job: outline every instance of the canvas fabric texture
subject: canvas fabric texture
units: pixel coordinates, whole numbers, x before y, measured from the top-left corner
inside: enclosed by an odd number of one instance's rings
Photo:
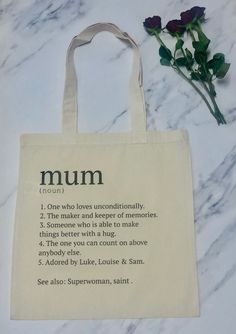
[[[67,53],[65,86],[63,104],[62,133],[56,134],[26,134],[21,136],[20,145],[20,163],[15,224],[12,275],[11,306],[11,319],[103,319],[126,318],[189,317],[199,316],[199,307],[195,247],[192,176],[190,150],[187,130],[163,131],[147,131],[145,107],[142,80],[142,70],[138,46],[130,36],[111,23],[99,23],[89,27],[73,38]],[[124,133],[78,133],[77,128],[77,83],[74,62],[74,49],[92,41],[94,36],[101,31],[109,31],[122,41],[132,47],[134,55],[129,91],[129,112],[131,123],[131,131]]]

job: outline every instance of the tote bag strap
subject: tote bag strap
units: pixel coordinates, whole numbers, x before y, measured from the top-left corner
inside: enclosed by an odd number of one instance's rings
[[[138,45],[134,41],[127,33],[122,31],[115,25],[111,23],[98,23],[88,27],[72,39],[67,52],[64,96],[63,103],[63,112],[62,127],[63,133],[68,133],[73,134],[77,133],[77,80],[74,62],[74,50],[78,47],[91,42],[94,36],[99,32],[106,31],[113,33],[115,36],[131,46],[133,50],[133,64],[129,87],[129,108],[131,119],[131,127],[133,142],[146,142],[146,116],[143,90],[142,75],[142,69]]]

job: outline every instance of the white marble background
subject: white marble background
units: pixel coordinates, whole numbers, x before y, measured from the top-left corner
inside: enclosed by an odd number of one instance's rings
[[[235,95],[236,73],[236,4],[235,0],[209,0],[200,2],[183,0],[73,0],[1,0],[0,5],[0,149],[1,158],[0,185],[0,334],[52,333],[137,334],[212,334],[236,334],[236,188],[236,106]],[[195,202],[198,266],[201,307],[201,317],[194,319],[152,319],[88,321],[9,321],[10,274],[19,153],[19,136],[23,133],[59,132],[61,127],[61,108],[64,78],[64,68],[66,48],[72,37],[88,25],[103,21],[113,22],[129,33],[140,45],[143,60],[145,96],[147,107],[147,121],[149,129],[165,129],[186,128],[189,132],[192,150]],[[209,19],[206,23],[204,29],[212,40],[211,48],[216,52],[224,51],[228,62],[232,62],[230,73],[222,84],[217,84],[218,102],[226,117],[228,125],[219,127],[197,95],[168,68],[160,66],[156,41],[148,36],[141,25],[145,17],[160,14],[164,22],[177,17],[180,12],[194,5],[206,6]],[[94,43],[80,49],[76,56],[79,79],[79,131],[128,131],[127,99],[127,90],[131,64],[131,51],[108,33],[102,33],[94,39]]]

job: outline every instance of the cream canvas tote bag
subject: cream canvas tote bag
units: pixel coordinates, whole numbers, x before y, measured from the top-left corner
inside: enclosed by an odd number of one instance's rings
[[[146,131],[145,107],[143,93],[141,66],[138,47],[129,35],[111,23],[103,23],[90,26],[73,38],[67,53],[65,89],[64,93],[62,134],[24,134],[21,138],[19,181],[16,212],[12,272],[11,319],[83,319],[169,317],[190,317],[199,315],[194,233],[192,178],[189,143],[186,131]],[[73,56],[76,48],[90,42],[96,34],[102,31],[108,31],[132,47],[134,55],[129,94],[130,103],[129,108],[131,123],[131,131],[126,133],[77,133],[77,103],[76,96],[77,84]]]

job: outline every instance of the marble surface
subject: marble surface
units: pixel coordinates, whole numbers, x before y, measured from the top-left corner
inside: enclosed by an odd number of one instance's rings
[[[198,5],[206,6],[208,19],[204,28],[208,35],[213,41],[210,47],[216,52],[224,51],[227,56],[227,61],[232,63],[230,72],[223,84],[217,83],[218,102],[224,112],[228,125],[219,127],[197,95],[168,68],[160,66],[156,41],[148,36],[141,25],[145,17],[159,14],[166,22],[197,3],[191,0],[144,0],[99,0],[23,0],[1,0],[0,5],[0,116],[0,152],[1,156],[0,221],[0,334],[50,333],[137,334],[178,334],[210,334],[236,334],[235,316],[236,312],[236,108],[235,98],[236,66],[235,60],[236,54],[236,4],[235,0],[201,1]],[[64,69],[66,48],[72,37],[88,25],[103,21],[115,23],[134,38],[140,46],[143,61],[145,97],[147,108],[147,124],[149,129],[167,129],[186,128],[189,132],[192,151],[195,205],[195,218],[201,310],[201,317],[193,319],[147,319],[88,321],[9,321],[10,277],[13,233],[19,158],[19,136],[23,133],[48,133],[59,132],[61,128],[61,110],[64,79]],[[76,54],[76,64],[79,75],[79,130],[84,132],[91,131],[127,131],[129,127],[127,108],[127,94],[128,82],[131,66],[131,51],[108,33],[102,33],[94,39],[94,44],[81,48]]]

